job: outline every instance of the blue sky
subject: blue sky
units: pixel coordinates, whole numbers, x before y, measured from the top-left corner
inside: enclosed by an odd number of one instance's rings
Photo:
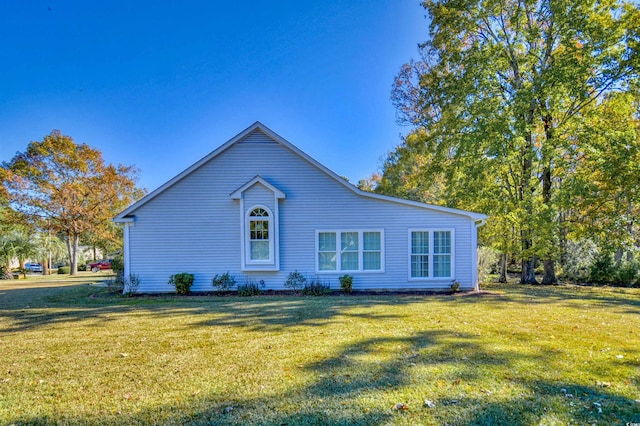
[[[140,170],[139,185],[153,190],[258,120],[340,175],[346,176],[354,183],[378,169],[385,154],[400,142],[400,136],[409,130],[397,124],[390,98],[391,84],[401,65],[417,55],[417,44],[427,38],[427,22],[418,0],[389,0],[257,1],[231,2],[207,1],[98,1],[0,1],[0,38],[3,45],[0,68],[0,161],[6,161],[55,129],[102,151],[105,161],[137,166]]]

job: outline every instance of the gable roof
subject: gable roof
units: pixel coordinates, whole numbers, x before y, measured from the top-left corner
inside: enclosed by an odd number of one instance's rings
[[[113,219],[116,222],[132,222],[131,214],[137,209],[146,204],[220,154],[235,144],[243,140],[256,131],[260,131],[277,143],[287,148],[339,183],[360,196],[427,209],[440,212],[464,216],[477,221],[482,221],[488,217],[483,214],[445,207],[427,204],[384,195],[367,192],[359,189],[317,161],[258,121],[257,121],[176,176],[124,210]],[[263,179],[257,176],[232,193],[243,191],[259,181],[267,187],[272,187]]]

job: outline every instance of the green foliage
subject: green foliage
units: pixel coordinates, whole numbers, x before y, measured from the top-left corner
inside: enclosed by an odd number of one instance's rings
[[[253,280],[247,280],[245,283],[237,286],[237,291],[239,296],[247,297],[252,296],[260,295],[262,291],[259,283]]]
[[[124,290],[125,282],[124,278],[122,274],[116,274],[115,277],[106,281],[107,289],[109,293],[116,294],[122,294]]]
[[[0,280],[8,280],[13,279],[13,276],[10,270],[3,265],[0,265]]]
[[[11,208],[23,216],[32,228],[45,229],[55,235],[62,235],[71,246],[71,274],[77,274],[77,253],[81,238],[86,238],[90,241],[112,239],[117,228],[110,220],[141,193],[135,188],[136,168],[131,166],[105,164],[100,151],[85,144],[76,144],[72,138],[55,129],[41,141],[30,142],[25,152],[19,152],[10,161],[1,163],[0,188],[4,188]]]
[[[596,245],[593,241],[587,239],[583,239],[578,241],[568,241],[566,247],[564,263],[561,271],[559,275],[562,280],[577,284],[591,281],[592,271],[592,266],[596,260],[595,257],[598,253],[598,249]],[[595,274],[604,277],[610,276],[611,271],[601,275],[599,271]],[[606,263],[610,263],[607,259]]]
[[[213,287],[219,291],[225,291],[230,290],[236,285],[236,281],[233,275],[231,275],[227,272],[219,276],[217,273],[212,280]]]
[[[347,274],[345,274],[339,277],[340,285],[342,290],[348,293],[352,293],[353,289],[352,287],[353,285],[353,277]]]
[[[497,269],[497,263],[499,259],[499,252],[491,247],[484,246],[480,246],[477,250],[478,256],[478,283],[485,283],[488,279],[489,274]]]
[[[189,273],[183,272],[183,273],[174,274],[170,278],[168,283],[173,286],[178,294],[185,295],[189,293],[194,280],[194,275]]]
[[[141,281],[138,276],[134,274],[130,274],[128,278],[124,281],[123,292],[125,295],[132,296],[136,294],[139,288]]]
[[[457,280],[453,280],[450,284],[450,288],[453,294],[459,292],[460,288],[460,282]]]
[[[70,274],[71,268],[68,266],[62,266],[57,269],[57,274]]]
[[[544,261],[544,282],[554,282],[554,262],[562,256],[565,242],[583,229],[598,231],[603,247],[607,238],[618,247],[628,247],[640,203],[638,101],[634,89],[638,83],[637,30],[640,12],[636,3],[618,0],[601,3],[588,0],[553,4],[540,0],[526,3],[516,0],[477,3],[430,0],[423,2],[431,26],[428,40],[421,45],[422,59],[403,65],[396,79],[392,97],[400,119],[415,128],[387,158],[377,192],[486,213],[491,217],[482,229],[481,243],[518,258],[526,266],[520,281],[534,283],[533,264],[536,258]]]
[[[295,272],[290,272],[287,279],[284,284],[285,287],[293,290],[297,291],[304,287],[307,280],[303,275],[296,270]]]
[[[320,296],[331,293],[330,284],[328,280],[324,281],[317,278],[312,280],[309,284],[305,284],[303,289],[301,290],[304,295],[316,296]]]
[[[620,260],[616,261],[611,253],[602,250],[594,259],[590,266],[590,270],[589,281],[598,284],[605,284],[624,287],[631,287],[640,286],[640,264],[638,261]]]
[[[112,270],[116,275],[124,273],[124,257],[123,255],[119,253],[114,256],[111,263],[111,268]]]

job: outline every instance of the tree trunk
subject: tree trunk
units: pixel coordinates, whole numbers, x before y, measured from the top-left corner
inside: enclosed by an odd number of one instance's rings
[[[66,240],[69,259],[70,269],[70,275],[77,275],[77,257],[78,251],[79,235],[70,233],[67,236]]]
[[[499,273],[500,275],[498,281],[500,283],[507,283],[507,255],[506,253],[502,253],[500,254],[499,267]]]
[[[530,259],[526,260],[522,260],[522,268],[520,284],[539,284],[535,277],[535,256]]]
[[[544,274],[542,282],[543,285],[550,285],[557,284],[557,278],[555,272],[555,261],[551,259],[552,260],[546,260],[543,262],[544,268]]]
[[[41,261],[42,265],[42,276],[49,275],[49,269],[48,260],[47,258],[43,258]]]

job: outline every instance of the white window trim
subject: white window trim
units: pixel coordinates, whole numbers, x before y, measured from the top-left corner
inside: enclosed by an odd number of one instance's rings
[[[455,277],[455,232],[453,228],[410,228],[408,231],[408,245],[407,249],[408,255],[408,268],[407,273],[409,281],[442,281],[453,280]],[[429,276],[427,277],[412,277],[411,272],[412,242],[412,232],[429,232]],[[451,238],[451,250],[450,257],[451,261],[450,268],[450,276],[446,277],[433,277],[434,267],[434,232],[450,232]]]
[[[265,264],[270,265],[274,264],[274,217],[272,211],[264,205],[257,205],[248,209],[245,215],[245,228],[246,232],[245,237],[245,257],[247,265],[263,265]],[[268,229],[269,257],[268,259],[256,260],[251,260],[251,231],[250,222],[253,220],[258,220],[263,221],[266,219],[268,223]],[[268,213],[268,217],[260,216],[249,216],[255,209],[260,209],[264,210]]]
[[[367,274],[372,273],[376,274],[385,272],[385,238],[384,229],[317,229],[315,232],[315,268],[316,274],[356,273],[363,273]],[[341,233],[351,232],[358,233],[358,270],[345,270],[341,269]],[[336,270],[319,270],[319,233],[336,233]],[[380,234],[380,255],[381,269],[377,270],[363,270],[364,263],[363,234],[367,232],[375,232]]]
[[[279,245],[279,223],[277,198],[274,197],[275,203],[275,211],[273,211],[265,205],[258,204],[254,205],[247,209],[244,208],[244,197],[240,198],[241,232],[241,271],[279,271],[279,255],[278,251]],[[250,228],[249,223],[250,213],[257,208],[261,208],[267,211],[269,215],[269,252],[270,260],[252,261],[250,257]]]

